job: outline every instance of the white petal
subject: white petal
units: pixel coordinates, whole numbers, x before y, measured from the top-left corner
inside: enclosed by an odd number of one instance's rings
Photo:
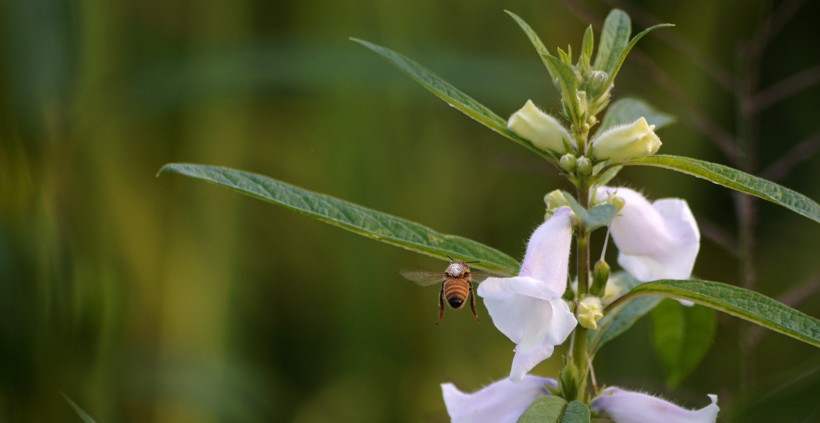
[[[484,298],[484,303],[496,327],[517,345],[510,377],[515,381],[519,380],[538,363],[551,356],[555,345],[563,343],[572,331],[577,323],[567,304],[561,299],[560,294],[551,291],[546,283],[533,278],[520,276],[511,278],[489,278],[479,285],[478,295]]]
[[[626,188],[600,187],[597,193],[597,199],[605,198],[608,193],[624,199],[624,206],[613,220],[610,227],[613,239],[619,250],[618,263],[634,277],[641,281],[649,281],[661,279],[686,279],[690,277],[699,248],[700,234],[693,215],[685,200],[677,199],[662,199],[650,204],[639,192]]]
[[[605,412],[617,423],[651,423],[655,422],[670,423],[715,423],[719,409],[717,405],[717,395],[708,395],[712,403],[698,410],[689,410],[657,397],[647,394],[628,391],[615,387],[609,387],[593,400],[590,407],[594,412]]]
[[[563,295],[566,287],[568,271],[569,256],[572,237],[572,229],[571,212],[568,207],[560,207],[554,211],[552,216],[535,230],[530,238],[519,275],[532,277],[545,282],[550,285],[555,292],[560,292],[558,296]]]
[[[472,394],[467,394],[460,391],[451,383],[446,383],[441,385],[445,405],[453,423],[509,422],[514,423],[532,402],[539,396],[548,394],[545,384],[555,387],[557,382],[553,379],[530,375],[526,375],[519,383],[513,383],[508,378],[493,383]]]

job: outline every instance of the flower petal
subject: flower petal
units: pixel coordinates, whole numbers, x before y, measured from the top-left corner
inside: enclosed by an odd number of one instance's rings
[[[446,383],[441,385],[445,405],[453,423],[497,422],[502,423],[509,422],[514,423],[532,402],[539,396],[548,394],[545,384],[555,387],[558,383],[553,379],[540,377],[532,375],[527,375],[518,383],[513,383],[508,378],[493,383],[472,394],[467,394],[460,391],[451,383]]]
[[[712,404],[698,410],[689,410],[652,395],[624,390],[617,387],[609,387],[593,400],[589,407],[595,412],[605,412],[617,423],[648,423],[652,422],[675,423],[715,423],[719,409],[716,395],[708,394]]]
[[[612,194],[624,200],[624,206],[613,220],[610,226],[613,239],[619,250],[618,263],[635,278],[643,282],[661,279],[686,279],[690,277],[699,248],[700,234],[697,224],[685,200],[677,199],[660,199],[651,204],[640,193],[627,188],[600,187],[597,192],[598,199]]]
[[[546,283],[533,278],[520,276],[511,278],[489,278],[479,285],[478,295],[484,298],[484,303],[496,327],[510,339],[517,344],[510,377],[514,381],[518,381],[537,364],[552,355],[554,346],[563,343],[572,331],[577,323],[567,304],[558,295],[545,288]]]
[[[567,280],[569,257],[572,235],[571,210],[567,207],[560,207],[554,211],[552,216],[537,228],[530,237],[519,275],[532,277],[545,282],[560,296],[565,292]]]

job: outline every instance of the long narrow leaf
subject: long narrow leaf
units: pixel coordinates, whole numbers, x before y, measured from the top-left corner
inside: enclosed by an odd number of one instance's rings
[[[641,32],[631,39],[627,46],[621,51],[619,56],[609,72],[608,83],[612,83],[629,53],[639,40],[650,32],[654,30],[666,27],[673,27],[676,25],[665,23],[663,24],[658,24],[648,28]]]
[[[61,392],[61,394],[65,400],[71,407],[83,423],[96,423],[94,419],[64,393]]]
[[[606,18],[602,29],[600,42],[595,60],[593,66],[594,69],[603,71],[610,73],[628,44],[631,31],[631,22],[629,16],[624,12],[618,9],[613,9]]]
[[[813,200],[799,193],[770,181],[743,172],[723,165],[685,157],[669,155],[655,155],[649,157],[634,159],[624,163],[624,165],[636,165],[660,167],[673,170],[707,180],[731,189],[756,196],[763,199],[784,207],[810,219],[820,223],[820,205]]]
[[[497,115],[488,108],[456,88],[416,62],[387,48],[359,39],[351,38],[351,40],[358,43],[382,56],[429,91],[452,106],[476,121],[505,137],[517,143],[543,157],[551,157],[547,153],[534,146],[531,142],[519,136],[511,130],[507,128],[506,121]]]
[[[727,313],[820,348],[820,320],[801,312],[759,293],[723,283],[699,280],[659,280],[638,285],[628,293],[611,304],[607,308],[613,308],[634,297],[646,295],[661,295],[673,298],[687,300]]]
[[[419,224],[326,195],[312,192],[259,174],[221,167],[195,164],[171,163],[162,167],[158,173],[176,173],[215,184],[270,203],[276,204],[305,215],[379,241],[445,260],[449,256],[470,261],[478,261],[472,266],[502,275],[511,275],[518,271],[518,262],[500,251],[466,238],[441,233]]]
[[[550,54],[548,50],[533,29],[521,18],[514,13],[506,11],[515,21],[526,35],[541,58],[550,75],[557,85],[557,87],[562,93],[562,98],[566,101],[571,101],[567,106],[567,111],[571,119],[575,119],[573,115],[577,109],[577,100],[575,96],[575,89],[576,81],[574,71],[571,67],[554,56]]]

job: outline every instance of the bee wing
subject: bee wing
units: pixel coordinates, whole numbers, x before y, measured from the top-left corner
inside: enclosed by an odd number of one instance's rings
[[[442,273],[426,271],[424,270],[402,270],[400,272],[403,277],[409,280],[414,282],[419,285],[423,286],[427,286],[432,285],[436,283],[440,283],[445,279]]]
[[[472,270],[471,273],[471,279],[473,283],[478,284],[482,282],[487,278],[496,276],[496,275],[482,271],[478,270]]]

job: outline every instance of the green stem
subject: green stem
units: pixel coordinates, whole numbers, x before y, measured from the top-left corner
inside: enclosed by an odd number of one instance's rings
[[[578,371],[577,388],[577,400],[584,401],[586,393],[586,382],[589,372],[589,363],[586,350],[588,329],[578,326],[573,333],[572,349],[570,358]],[[590,235],[585,228],[583,222],[578,223],[576,240],[577,246],[577,259],[578,301],[587,294],[589,289]],[[582,207],[589,209],[589,185],[587,179],[582,177],[577,187],[577,198]]]

